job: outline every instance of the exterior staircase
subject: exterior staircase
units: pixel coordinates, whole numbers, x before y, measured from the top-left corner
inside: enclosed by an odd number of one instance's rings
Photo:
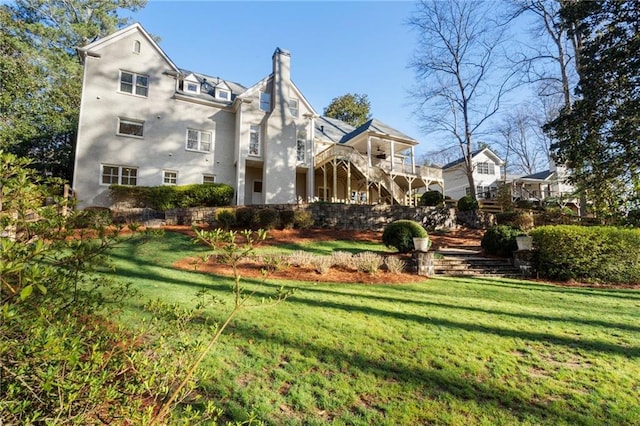
[[[455,246],[441,247],[434,252],[439,255],[433,261],[435,275],[456,276],[503,277],[514,278],[519,278],[523,277],[522,273],[518,268],[513,265],[511,259],[482,257],[482,248],[478,245],[472,246]]]

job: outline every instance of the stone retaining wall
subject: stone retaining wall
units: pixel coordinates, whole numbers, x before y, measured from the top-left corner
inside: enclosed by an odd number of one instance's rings
[[[386,224],[401,219],[407,219],[416,221],[429,229],[453,229],[457,227],[455,209],[444,207],[413,207],[397,205],[359,205],[324,203],[313,203],[311,204],[283,205],[257,205],[249,206],[255,209],[296,210],[305,210],[312,213],[314,220],[314,226],[339,229],[360,230],[372,230],[381,231]],[[156,219],[164,219],[166,224],[189,225],[193,223],[214,223],[215,211],[220,207],[200,207],[198,208],[180,208],[160,212],[149,209],[124,209],[112,210],[114,219],[121,221],[146,221]]]

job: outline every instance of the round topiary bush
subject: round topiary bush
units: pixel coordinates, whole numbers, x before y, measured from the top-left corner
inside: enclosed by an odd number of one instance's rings
[[[457,209],[462,212],[471,211],[477,210],[479,207],[478,201],[474,198],[470,196],[465,196],[461,198],[460,198],[457,203]]]
[[[481,241],[482,248],[489,254],[504,257],[511,257],[517,249],[516,237],[518,236],[527,235],[522,230],[505,225],[497,225],[489,228],[486,232]]]
[[[401,253],[406,253],[414,250],[413,237],[425,238],[428,237],[427,231],[417,222],[410,220],[397,220],[387,225],[383,231],[382,242],[389,247],[394,247]]]
[[[444,197],[441,192],[433,190],[435,191],[428,191],[422,194],[420,201],[420,206],[436,206],[441,205],[444,201]]]

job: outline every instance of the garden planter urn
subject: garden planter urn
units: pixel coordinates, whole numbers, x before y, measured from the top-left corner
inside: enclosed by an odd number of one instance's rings
[[[416,251],[420,251],[425,252],[429,250],[431,243],[430,238],[426,237],[414,237],[413,240],[414,248]]]

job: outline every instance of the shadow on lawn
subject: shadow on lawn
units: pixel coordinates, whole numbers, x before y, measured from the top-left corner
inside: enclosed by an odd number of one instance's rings
[[[431,325],[464,330],[469,332],[490,334],[506,337],[551,343],[572,348],[609,353],[631,357],[640,357],[640,346],[622,346],[611,343],[587,339],[580,339],[541,332],[515,330],[503,327],[475,324],[441,318],[433,318],[412,313],[389,311],[372,307],[317,300],[309,297],[305,298],[295,295],[287,299],[287,303],[295,303],[320,308],[337,309],[349,312],[360,312],[366,314],[406,321],[411,321],[425,325]],[[120,268],[113,275],[157,281],[170,285],[179,285],[192,287],[196,289],[207,288],[214,290],[226,291],[229,287],[230,279],[221,277],[219,283],[214,284],[211,279],[213,275],[200,273],[193,276],[202,277],[209,279],[193,281],[178,279],[161,274],[159,270],[165,270],[176,271],[167,268],[159,267],[149,262],[138,262],[131,268]],[[280,286],[253,279],[243,279],[244,284],[261,285],[267,288],[279,288]],[[267,291],[257,291],[254,297],[259,298],[273,296]],[[489,314],[494,313],[500,315],[505,313],[497,311],[467,308]],[[442,307],[460,309],[460,307],[445,305]],[[353,297],[362,297],[354,293]],[[510,312],[509,315],[519,316]],[[597,325],[607,326],[606,323]]]
[[[283,336],[265,331],[249,324],[236,324],[233,329],[234,335],[245,340],[259,340],[298,350],[302,354],[326,364],[335,364],[335,370],[343,370],[346,362],[350,369],[372,374],[383,380],[392,380],[415,387],[416,393],[420,392],[433,399],[445,399],[442,394],[446,393],[458,399],[474,401],[481,405],[492,404],[500,409],[504,409],[518,418],[549,423],[587,424],[602,415],[601,407],[595,407],[599,412],[578,412],[574,410],[568,410],[560,404],[555,404],[552,397],[545,403],[543,398],[528,399],[516,388],[480,381],[468,375],[459,373],[451,369],[422,367],[404,364],[395,359],[373,359],[361,353],[347,353],[339,348],[322,345],[308,341],[300,342],[292,341]],[[394,403],[398,410],[402,407]]]

